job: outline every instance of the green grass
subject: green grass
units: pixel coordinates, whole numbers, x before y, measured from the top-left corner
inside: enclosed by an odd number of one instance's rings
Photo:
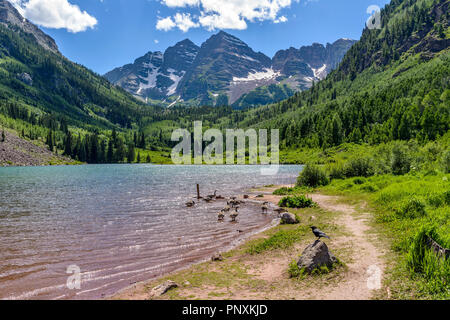
[[[294,228],[284,228],[280,229],[275,233],[266,239],[261,239],[251,244],[247,250],[248,254],[259,254],[266,251],[270,250],[281,249],[287,249],[293,246],[296,242],[305,237],[306,233],[311,232],[307,226],[302,226]]]
[[[450,191],[450,174],[421,172],[413,172],[407,175],[395,176],[390,174],[370,177],[364,179],[355,184],[355,179],[335,180],[327,187],[322,188],[323,192],[367,199],[370,207],[374,208],[376,224],[381,228],[391,243],[391,247],[398,259],[393,264],[388,281],[399,290],[398,295],[403,297],[407,296],[406,290],[410,291],[412,285],[415,298],[450,299],[450,274],[449,261],[439,258],[429,249],[423,246],[423,239],[424,233],[431,234],[442,247],[450,248],[450,210],[448,198]],[[410,286],[406,286],[401,282],[410,283]]]

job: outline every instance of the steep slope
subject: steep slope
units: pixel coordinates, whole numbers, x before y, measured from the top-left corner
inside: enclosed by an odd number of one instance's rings
[[[43,32],[33,24],[28,21],[28,20],[23,18],[20,14],[13,6],[9,1],[5,0],[0,0],[0,23],[5,26],[9,26],[13,27],[18,28],[26,33],[31,34],[41,46],[55,53],[59,53],[58,48],[54,40]]]
[[[178,92],[185,101],[192,100],[197,100],[202,104],[213,104],[213,98],[221,94],[225,94],[230,90],[229,96],[232,103],[236,96],[234,93],[236,83],[244,83],[239,86],[241,87],[245,86],[246,82],[254,82],[258,81],[265,82],[274,80],[277,75],[271,68],[271,62],[270,58],[261,53],[256,53],[246,44],[239,39],[222,31],[208,39],[201,47],[200,51],[192,67],[180,84]]]
[[[0,110],[10,104],[25,108],[35,114],[51,113],[54,118],[63,118],[67,123],[85,128],[94,127],[112,127],[116,125],[123,127],[128,127],[139,118],[138,115],[151,112],[152,108],[140,103],[123,90],[113,87],[108,81],[85,68],[68,60],[58,52],[55,42],[36,27],[20,16],[16,9],[5,0],[0,0],[1,15],[0,16]]]
[[[158,100],[163,100],[175,94],[178,84],[192,64],[199,51],[199,47],[187,39],[167,49],[164,54],[160,52],[150,52],[142,57],[135,60],[135,62],[113,70],[103,76],[113,83],[120,86],[134,95],[143,99],[148,98]]]
[[[76,163],[72,159],[53,153],[46,148],[45,144],[41,141],[33,143],[25,139],[20,137],[16,134],[7,130],[3,131],[5,135],[5,139],[0,138],[0,166],[8,166],[12,165],[17,166],[32,166],[53,165],[72,164]]]

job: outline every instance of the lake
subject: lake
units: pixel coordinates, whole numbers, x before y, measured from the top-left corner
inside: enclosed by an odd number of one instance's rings
[[[261,215],[259,206],[249,203],[242,205],[237,223],[231,223],[228,218],[223,222],[217,222],[217,212],[226,205],[225,201],[206,202],[202,201],[194,208],[186,208],[185,203],[196,195],[196,183],[201,185],[201,195],[213,194],[214,190],[226,197],[240,195],[251,187],[273,184],[293,184],[302,166],[280,166],[279,174],[272,176],[261,176],[259,166],[170,166],[148,165],[86,165],[80,166],[0,168],[0,299],[101,299],[137,282],[151,279],[188,265],[208,259],[214,252],[226,250],[236,245],[244,239],[272,225],[275,215]],[[75,266],[81,271],[81,289],[69,289],[66,284],[70,275],[67,271],[70,266]]]

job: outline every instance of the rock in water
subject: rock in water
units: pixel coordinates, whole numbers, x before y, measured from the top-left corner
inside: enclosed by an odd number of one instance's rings
[[[169,280],[165,282],[152,289],[150,293],[150,297],[158,297],[163,295],[170,290],[174,288],[177,288],[178,286],[176,283],[170,280]]]
[[[323,241],[317,240],[312,244],[307,247],[302,254],[297,264],[300,269],[305,269],[309,273],[318,268],[322,266],[332,267],[334,263],[337,263],[338,261],[334,255],[330,252],[327,246]]]
[[[283,224],[295,224],[299,223],[299,222],[294,214],[292,214],[287,212],[282,214],[281,219]]]

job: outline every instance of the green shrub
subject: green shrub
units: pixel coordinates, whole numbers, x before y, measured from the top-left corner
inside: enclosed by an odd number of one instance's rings
[[[365,183],[367,181],[361,178],[357,178],[353,180],[353,183],[356,185],[361,185]]]
[[[280,207],[295,208],[310,208],[316,206],[316,204],[312,199],[302,195],[299,196],[288,196],[283,198],[279,201],[279,205]]]
[[[421,200],[414,197],[411,198],[406,200],[401,204],[400,208],[396,209],[396,213],[399,217],[413,219],[417,218],[422,217],[426,215],[425,204]]]
[[[410,158],[408,147],[400,143],[396,143],[393,147],[391,154],[391,165],[392,173],[395,175],[403,175],[407,173],[411,170],[411,156]]]
[[[366,185],[362,187],[361,190],[371,193],[376,192],[377,190],[377,188],[371,185]]]
[[[356,158],[351,160],[346,163],[344,168],[346,177],[350,178],[353,177],[367,177],[372,176],[375,174],[375,170],[372,159],[367,157],[364,157],[360,158]]]
[[[288,272],[290,278],[297,278],[303,275],[304,271],[305,270],[300,270],[300,268],[298,266],[297,261],[293,260],[289,265]]]
[[[345,172],[344,166],[341,162],[337,163],[329,164],[327,167],[327,171],[330,179],[343,179],[346,177]]]
[[[429,195],[427,200],[430,205],[436,208],[446,205],[450,205],[450,190],[443,193],[438,194],[436,193]]]
[[[446,173],[450,173],[450,150],[447,150],[443,155],[441,163],[443,171]]]
[[[273,195],[280,195],[278,196],[288,195],[292,193],[293,191],[294,193],[294,188],[291,188],[283,187],[278,189],[273,192]]]
[[[321,167],[312,164],[308,164],[300,174],[297,180],[297,185],[300,186],[316,187],[328,185],[330,181],[325,171]]]

